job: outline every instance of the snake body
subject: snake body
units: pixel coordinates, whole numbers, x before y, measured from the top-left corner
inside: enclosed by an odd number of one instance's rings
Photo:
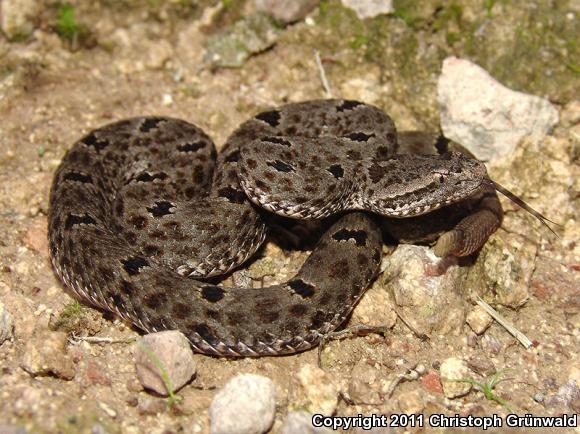
[[[477,197],[477,204],[486,203],[486,172],[483,164],[466,155],[445,149],[426,155],[413,148],[412,140],[400,141],[391,118],[374,106],[347,100],[317,100],[283,106],[260,114],[244,123],[230,136],[218,157],[213,142],[199,127],[177,119],[158,117],[133,118],[110,124],[88,133],[67,152],[54,176],[49,205],[49,244],[52,263],[59,277],[76,294],[93,305],[120,315],[147,332],[180,329],[199,353],[228,356],[282,355],[305,350],[342,324],[378,272],[381,259],[382,234],[375,218],[367,212],[410,221],[434,216],[442,210]],[[261,289],[220,287],[198,279],[224,274],[248,260],[264,241],[267,230],[263,212],[256,205],[275,213],[294,218],[319,218],[345,212],[325,233],[296,276],[284,283]],[[480,247],[502,219],[494,205],[478,208],[442,237],[438,245],[441,254],[467,255]]]

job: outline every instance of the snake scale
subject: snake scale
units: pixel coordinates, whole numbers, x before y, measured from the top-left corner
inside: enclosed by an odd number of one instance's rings
[[[115,313],[147,332],[174,329],[184,332],[197,352],[223,356],[253,356],[290,354],[310,348],[342,324],[378,272],[383,238],[380,226],[398,240],[434,241],[441,234],[434,250],[440,256],[466,256],[479,249],[501,222],[502,210],[483,163],[453,148],[449,141],[419,133],[397,134],[391,118],[375,106],[348,100],[316,100],[286,105],[261,113],[244,123],[230,136],[218,156],[212,140],[196,125],[168,117],[143,117],[124,120],[96,129],[77,142],[65,155],[53,178],[49,209],[49,244],[52,263],[59,277],[73,292],[92,305]],[[220,287],[199,279],[225,274],[251,257],[262,244],[267,234],[266,216],[269,212],[298,219],[319,219],[339,213],[340,217],[329,227],[296,276],[284,283],[261,289]]]

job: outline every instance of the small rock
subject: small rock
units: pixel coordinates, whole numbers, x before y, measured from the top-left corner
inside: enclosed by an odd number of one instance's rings
[[[442,129],[445,136],[465,146],[479,159],[486,160],[498,159],[512,153],[516,146],[524,136],[530,135],[535,142],[539,142],[558,121],[558,111],[550,102],[542,98],[510,90],[498,82],[479,66],[464,59],[449,57],[443,61],[442,73],[438,82],[438,101],[440,108]]]
[[[73,362],[66,353],[67,334],[63,332],[55,332],[47,330],[41,330],[33,335],[26,344],[21,362],[21,366],[25,371],[34,376],[55,376],[62,379],[71,380],[75,375],[75,366]]]
[[[400,409],[402,413],[409,414],[419,414],[423,412],[424,408],[424,401],[421,394],[418,390],[414,390],[407,393],[402,393],[398,400],[399,409]]]
[[[388,14],[394,12],[393,0],[341,0],[343,6],[354,10],[359,19],[372,18],[382,14]]]
[[[11,338],[13,331],[14,326],[12,317],[10,313],[6,309],[3,303],[0,300],[0,345],[5,341]]]
[[[323,370],[313,365],[305,365],[300,370],[295,377],[299,380],[299,385],[303,392],[296,396],[303,396],[303,401],[296,405],[302,407],[313,413],[320,413],[326,415],[332,415],[336,409],[338,402],[339,389],[337,384],[333,381],[332,377]]]
[[[441,380],[444,393],[447,398],[454,398],[466,395],[471,391],[472,384],[455,380],[470,378],[470,370],[467,364],[464,360],[453,357],[442,362],[440,369]]]
[[[435,372],[430,372],[423,376],[420,380],[424,387],[432,392],[439,394],[443,394],[443,388],[442,388],[440,376]]]
[[[384,273],[379,278],[376,285],[381,285],[393,294],[400,313],[414,328],[423,333],[431,334],[435,333],[443,335],[460,333],[465,320],[467,304],[460,288],[462,280],[462,274],[469,272],[465,268],[452,265],[443,273],[432,271],[438,269],[441,260],[435,256],[429,248],[423,246],[407,245],[400,245],[388,259]]]
[[[271,380],[263,376],[251,374],[243,374],[233,378],[216,394],[209,408],[210,430],[211,434],[258,434],[266,432],[271,426],[274,420],[275,412],[275,387]]]
[[[261,52],[272,46],[277,40],[281,30],[275,26],[270,17],[262,13],[256,13],[245,18],[237,22],[228,30],[225,33],[208,37],[206,43],[206,53],[204,57],[204,62],[217,67],[240,67],[253,54]]]
[[[491,333],[488,333],[482,336],[480,343],[483,351],[491,355],[498,355],[501,351],[503,346],[500,340],[496,336]]]
[[[318,0],[255,0],[256,9],[260,11],[268,14],[276,19],[285,23],[293,23],[301,20],[318,5]]]
[[[467,364],[471,370],[485,377],[488,377],[492,375],[497,372],[495,367],[493,363],[489,358],[483,357],[472,357],[467,360]]]
[[[468,314],[466,320],[467,323],[470,327],[476,334],[480,335],[493,323],[493,318],[481,307],[477,304]]]
[[[313,415],[306,412],[301,411],[299,412],[290,412],[287,416],[279,432],[281,434],[330,434],[332,431],[323,427],[314,427],[312,420]]]
[[[2,32],[6,35],[8,39],[17,39],[29,36],[35,28],[41,8],[41,2],[37,0],[5,0],[0,3],[0,25]]]
[[[159,365],[164,368],[174,392],[180,389],[192,378],[196,371],[196,366],[189,341],[181,332],[173,330],[149,334],[141,337],[136,347],[135,364],[138,378],[144,387],[164,396],[169,396]]]

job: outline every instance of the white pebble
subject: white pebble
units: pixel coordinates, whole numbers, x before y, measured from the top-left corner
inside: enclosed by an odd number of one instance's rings
[[[558,121],[558,111],[550,102],[542,98],[508,89],[496,80],[486,71],[470,61],[449,56],[443,63],[442,73],[438,82],[438,102],[440,107],[441,125],[445,136],[460,143],[470,150],[478,158],[486,161],[509,155],[524,136],[530,135],[533,141],[539,142]]]
[[[173,98],[171,94],[167,93],[165,94],[163,94],[162,100],[162,104],[165,106],[169,106],[173,104]]]
[[[210,433],[215,434],[260,434],[266,432],[273,424],[275,413],[275,387],[271,380],[262,376],[251,374],[244,374],[232,378],[215,396],[209,408],[210,424]]]

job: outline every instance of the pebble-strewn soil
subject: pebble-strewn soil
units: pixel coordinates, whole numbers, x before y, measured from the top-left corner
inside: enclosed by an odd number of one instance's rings
[[[580,85],[577,35],[580,10],[571,2],[429,1],[421,9],[406,1],[395,2],[395,13],[362,21],[337,1],[325,1],[293,25],[273,23],[266,38],[269,48],[246,58],[238,68],[223,68],[206,52],[206,43],[255,12],[253,1],[73,1],[67,13],[58,3],[47,0],[1,0],[3,33],[0,37],[0,339],[4,331],[9,338],[0,344],[0,433],[20,427],[31,433],[188,433],[209,432],[208,409],[216,393],[230,378],[244,372],[270,377],[276,387],[276,416],[272,431],[279,430],[289,412],[301,410],[337,415],[415,413],[505,414],[509,412],[554,415],[580,412],[580,221],[580,143]],[[76,303],[53,274],[48,257],[46,235],[48,193],[53,173],[64,153],[76,139],[96,126],[126,117],[154,114],[183,118],[200,126],[220,145],[242,121],[264,109],[290,101],[325,97],[313,50],[318,50],[334,95],[372,103],[389,112],[400,129],[438,128],[436,85],[443,59],[450,55],[467,58],[483,67],[508,87],[547,98],[559,109],[560,122],[538,145],[524,139],[513,155],[491,165],[490,174],[561,225],[558,238],[506,201],[506,222],[475,260],[456,273],[463,277],[456,293],[428,305],[420,288],[411,297],[420,307],[407,308],[385,274],[379,278],[355,312],[353,321],[393,326],[389,333],[330,342],[322,352],[322,368],[318,368],[316,350],[289,357],[231,360],[196,355],[197,371],[194,380],[178,392],[182,399],[175,406],[143,389],[135,373],[132,339],[139,333],[114,317]],[[477,387],[458,399],[445,397],[441,384],[442,366],[452,365],[460,358],[469,377],[480,382],[505,369],[494,391],[507,405],[486,398]],[[304,252],[290,254],[271,241],[248,273],[260,285],[259,276],[266,274],[265,283],[285,280],[307,256]],[[527,350],[496,322],[483,331],[477,325],[486,318],[474,306],[475,293],[481,296],[535,343]],[[389,395],[389,383],[417,363],[425,368],[419,379],[401,382]],[[395,315],[394,308],[429,332],[429,341],[420,340]],[[19,10],[31,10],[20,26],[5,21]],[[115,341],[98,343],[77,341],[73,336],[97,336]],[[444,327],[451,313],[458,326]],[[468,326],[463,318],[469,313],[475,325]],[[494,281],[496,274],[511,278]],[[65,17],[72,10],[73,25]]]

